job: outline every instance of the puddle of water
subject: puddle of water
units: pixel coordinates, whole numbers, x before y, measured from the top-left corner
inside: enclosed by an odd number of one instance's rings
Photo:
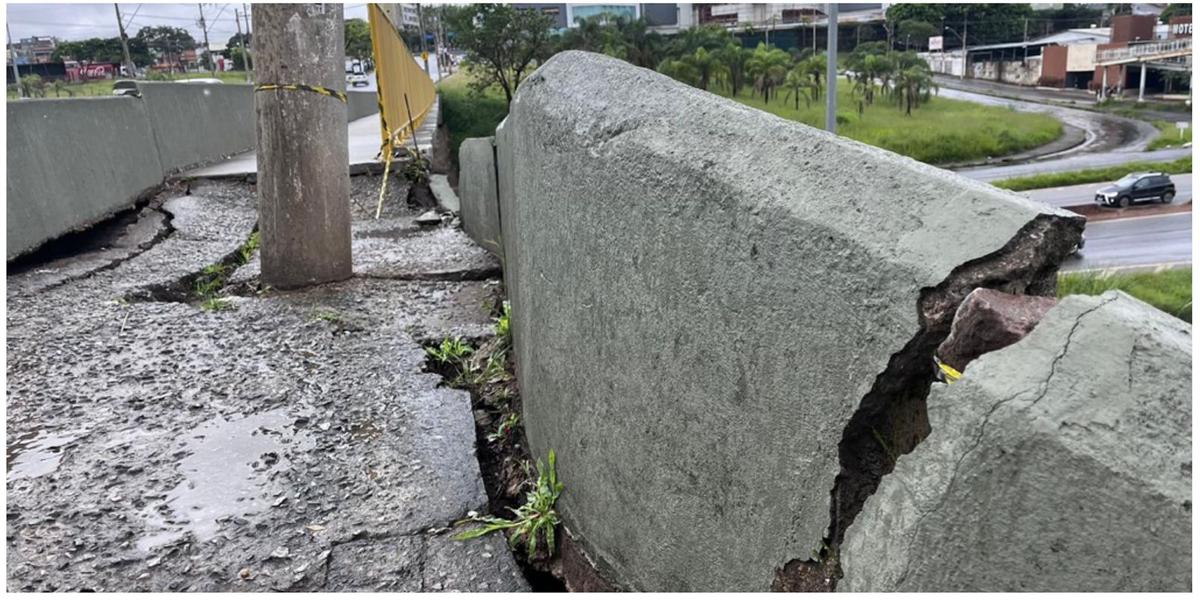
[[[231,517],[247,517],[269,508],[274,500],[269,485],[270,475],[288,470],[287,451],[306,451],[314,445],[306,433],[292,427],[295,420],[282,409],[230,420],[218,417],[198,426],[186,439],[185,451],[189,453],[177,466],[186,478],[168,494],[165,501],[167,510],[157,511],[158,504],[147,507],[144,517],[150,525],[149,532],[137,541],[137,547],[144,552],[158,546],[181,538],[190,532],[198,543],[213,538],[218,532],[221,520]]]
[[[8,444],[6,450],[7,482],[23,479],[34,478],[49,474],[56,470],[60,463],[67,445],[77,440],[85,434],[87,430],[71,430],[63,432],[43,432],[35,431],[19,436]]]

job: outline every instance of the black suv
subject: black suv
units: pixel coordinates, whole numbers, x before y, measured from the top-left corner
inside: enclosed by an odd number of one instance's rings
[[[1113,184],[1097,190],[1095,197],[1095,203],[1105,206],[1116,206],[1124,209],[1134,202],[1157,201],[1164,203],[1171,203],[1175,195],[1175,187],[1168,176],[1161,173],[1131,173]]]

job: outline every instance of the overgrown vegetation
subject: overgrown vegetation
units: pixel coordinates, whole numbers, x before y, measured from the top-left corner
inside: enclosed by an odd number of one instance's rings
[[[1192,131],[1190,127],[1181,131],[1176,127],[1174,122],[1159,120],[1152,122],[1160,132],[1159,136],[1148,144],[1146,150],[1150,151],[1165,148],[1184,146],[1186,144],[1190,144],[1192,140]],[[1181,120],[1191,120],[1182,117]]]
[[[1018,191],[1101,182],[1112,182],[1132,172],[1161,172],[1169,174],[1177,174],[1192,173],[1192,158],[1188,156],[1173,161],[1153,162],[1132,162],[1114,166],[1074,171],[1050,173],[1010,178],[989,182],[994,186],[1014,191]]]
[[[1192,269],[1188,267],[1147,272],[1117,272],[1105,271],[1064,273],[1059,275],[1058,288],[1059,298],[1075,294],[1088,295],[1099,295],[1109,290],[1121,290],[1161,310],[1190,323],[1192,319]]]
[[[464,140],[468,138],[493,136],[496,128],[507,114],[507,104],[502,93],[494,88],[481,90],[471,86],[471,75],[463,69],[439,83],[439,87],[442,115],[450,136],[451,158],[456,164],[458,159],[458,150]]]

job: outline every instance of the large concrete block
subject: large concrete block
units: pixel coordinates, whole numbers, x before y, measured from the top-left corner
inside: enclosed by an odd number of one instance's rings
[[[195,166],[216,161],[253,148],[255,144],[255,111],[253,86],[246,84],[193,84],[162,82],[139,82],[139,87],[157,142],[160,158],[167,175]]]
[[[638,590],[767,590],[784,567],[808,559],[827,544],[833,547],[892,461],[879,442],[902,454],[927,433],[923,404],[932,376],[932,357],[963,297],[978,286],[1039,295],[1053,293],[1055,268],[1078,239],[1083,220],[1007,192],[718,97],[615,59],[578,51],[557,54],[523,83],[496,138],[506,284],[513,307],[513,330],[526,429],[535,455],[557,451],[565,522],[591,556],[617,585]]]
[[[934,386],[928,404],[932,433],[913,453],[901,458],[846,534],[841,557],[845,576],[839,589],[849,591],[1191,591],[1191,364],[1191,326],[1119,292],[1110,292],[1101,297],[1068,296],[1021,342],[973,361],[957,384]]]
[[[135,199],[161,182],[163,170],[142,100],[126,97],[34,100],[7,103],[6,253],[9,260],[49,240],[91,224],[132,205]]]
[[[468,235],[479,244],[498,256],[503,256],[502,238],[501,234],[495,159],[494,137],[482,138],[471,138],[464,140],[459,149],[459,196],[463,226]]]

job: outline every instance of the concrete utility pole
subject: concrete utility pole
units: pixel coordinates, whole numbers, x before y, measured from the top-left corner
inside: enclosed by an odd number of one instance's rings
[[[119,34],[122,47],[124,61],[124,65],[127,71],[129,77],[134,77],[134,67],[129,50],[126,31],[121,15],[118,4],[114,3],[119,30]]]
[[[206,27],[202,4],[198,4],[200,17],[200,26],[204,35],[204,39],[206,56],[206,62],[209,68],[210,74],[215,75],[215,71],[214,62],[212,58],[208,35],[208,28]]]
[[[20,77],[17,60],[15,45],[12,41],[10,26],[6,23],[6,30],[8,39],[10,54],[12,62],[12,69],[19,97],[23,98],[25,97],[23,89],[20,83]]]
[[[966,13],[964,10],[962,39],[963,49],[963,67],[960,76],[960,80],[965,80],[965,75],[969,64],[967,48],[967,26],[968,26]]]
[[[256,92],[257,140],[257,180],[262,282],[280,290],[346,279],[352,275],[348,160],[347,107],[340,99],[310,91],[282,89]],[[259,84],[301,84],[345,92],[343,5],[335,3],[314,4],[260,4],[253,14],[254,38]]]
[[[238,38],[243,60],[243,68],[245,72],[245,78],[248,83],[250,80],[248,55],[246,51],[245,39],[242,33],[241,21],[240,19],[239,12],[235,7],[235,21],[237,28]]]
[[[422,56],[424,63],[424,69],[427,74],[429,74],[429,70],[428,51],[427,47],[425,23],[420,3],[417,3],[417,9],[420,32]]]
[[[253,56],[254,52],[253,43],[253,36],[250,27],[251,23],[250,16],[250,10],[248,5],[244,3],[243,6],[242,16],[245,21],[246,31],[246,35],[250,37],[251,42],[249,47],[246,47],[247,54],[246,57],[248,77],[250,81],[254,81],[254,65]]]
[[[826,77],[827,81],[826,98],[826,118],[825,129],[832,133],[836,133],[837,85],[838,15],[838,5],[834,3],[827,3],[827,62]]]

